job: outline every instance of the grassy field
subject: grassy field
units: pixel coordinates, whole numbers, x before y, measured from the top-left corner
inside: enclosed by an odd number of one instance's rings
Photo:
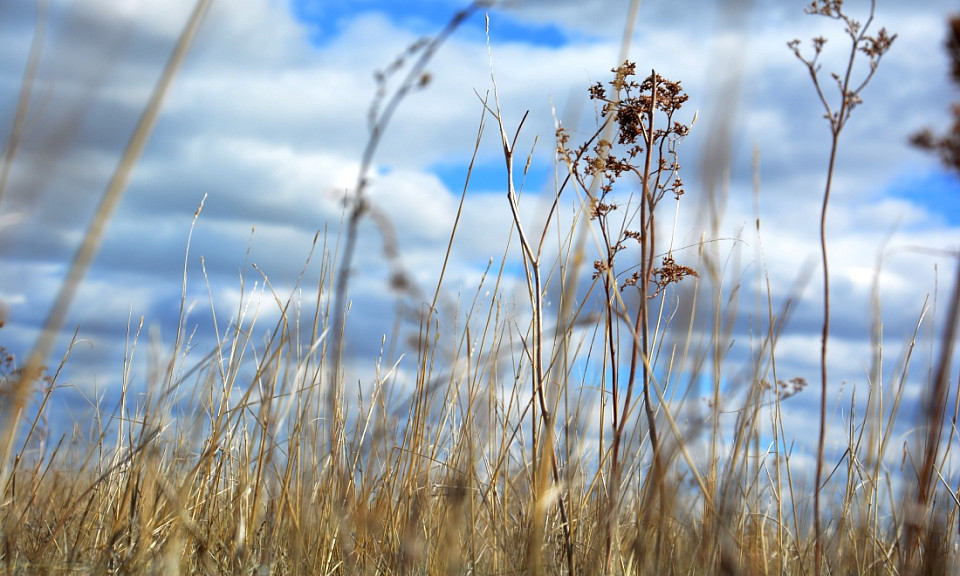
[[[441,279],[433,288],[416,286],[400,261],[403,246],[387,247],[392,289],[422,306],[416,337],[387,342],[361,392],[343,375],[344,328],[349,322],[351,270],[361,220],[372,219],[390,239],[390,214],[378,213],[366,190],[380,138],[408,94],[430,87],[426,64],[476,6],[459,15],[434,39],[411,48],[372,107],[373,129],[338,237],[317,241],[320,275],[302,278],[295,292],[271,295],[282,316],[264,341],[254,337],[264,330],[244,307],[212,351],[191,352],[185,313],[169,361],[157,367],[145,393],[135,390],[125,366],[120,402],[96,415],[98,434],[41,442],[61,372],[45,368],[78,284],[82,282],[206,6],[199,2],[112,181],[33,354],[20,360],[0,348],[3,418],[0,424],[0,574],[797,574],[956,574],[960,503],[945,466],[952,449],[957,406],[948,403],[960,282],[942,306],[950,311],[928,386],[923,449],[888,469],[911,346],[894,374],[878,374],[893,398],[857,397],[839,461],[825,455],[824,432],[827,418],[830,293],[827,239],[822,235],[823,369],[816,382],[777,374],[776,350],[793,308],[763,303],[750,374],[734,377],[725,357],[740,310],[737,287],[723,283],[723,266],[709,249],[674,254],[675,214],[687,209],[677,152],[689,130],[683,84],[624,61],[597,85],[583,87],[601,114],[595,133],[580,141],[561,129],[555,135],[560,178],[544,221],[523,221],[518,190],[527,158],[514,147],[523,127],[503,124],[495,72],[479,130],[499,133],[504,157],[503,209],[514,216],[514,234],[505,250],[523,254],[521,311],[509,312],[507,257],[492,264],[473,294],[452,298]],[[850,70],[818,71],[821,42],[791,44],[812,79],[832,132],[822,207],[826,216],[840,135],[895,37],[868,21],[855,25],[838,2],[819,1],[807,11],[836,20],[838,38],[851,48]],[[781,406],[798,393],[815,394],[821,403],[816,471],[798,476]],[[6,171],[16,147],[16,130],[3,157]],[[560,206],[580,206],[572,221],[560,217]],[[694,319],[707,319],[708,338],[694,330]],[[942,143],[929,133],[920,143],[939,150]],[[704,382],[712,389],[707,402],[699,402]],[[450,245],[457,237],[460,214],[450,230]]]

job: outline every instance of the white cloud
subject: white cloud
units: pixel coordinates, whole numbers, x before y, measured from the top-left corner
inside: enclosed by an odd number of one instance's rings
[[[317,230],[327,229],[330,250],[337,241],[343,192],[354,185],[367,132],[366,114],[376,87],[373,77],[418,37],[382,15],[368,14],[345,22],[338,35],[319,47],[309,44],[309,27],[293,20],[284,1],[259,0],[242,3],[214,3],[188,62],[176,80],[159,123],[89,281],[78,297],[73,320],[100,332],[100,374],[118,359],[129,310],[154,312],[166,338],[175,330],[186,238],[196,205],[208,194],[191,246],[190,282],[195,321],[206,325],[209,312],[197,258],[204,256],[221,324],[241,307],[238,273],[248,252],[281,294],[293,288]],[[640,70],[653,69],[682,83],[692,98],[679,115],[686,122],[699,110],[700,121],[680,148],[688,194],[681,201],[678,235],[686,245],[706,233],[718,262],[729,262],[725,290],[743,280],[742,310],[753,307],[757,248],[752,222],[760,216],[765,273],[769,273],[774,307],[781,306],[805,261],[818,258],[817,229],[830,136],[808,75],[786,47],[786,40],[828,34],[828,48],[846,54],[840,27],[769,1],[756,3],[744,30],[721,32],[711,3],[643,5],[632,52]],[[192,3],[158,6],[100,1],[75,4],[74,19],[51,30],[51,46],[42,69],[37,114],[0,207],[0,296],[10,311],[3,334],[28,343],[50,300],[66,262]],[[955,246],[958,230],[921,203],[887,195],[894,180],[934,164],[905,144],[912,130],[943,122],[949,90],[940,43],[948,3],[936,2],[920,12],[913,3],[881,4],[877,22],[901,34],[843,133],[829,224],[836,336],[830,357],[839,378],[861,379],[872,349],[868,339],[871,285],[878,250],[886,242],[881,280],[886,331],[896,347],[915,321],[924,295],[933,291],[933,258],[909,248]],[[452,36],[428,66],[433,81],[401,103],[376,156],[370,196],[396,228],[401,257],[415,279],[432,295],[461,192],[430,171],[437,164],[462,166],[464,177],[482,112],[478,97],[491,89],[488,49],[475,33]],[[574,39],[556,48],[513,40],[490,47],[508,131],[530,110],[516,150],[524,156],[539,136],[534,161],[551,172],[554,126],[552,104],[575,142],[594,129],[594,105],[585,98],[588,85],[608,81],[619,46],[623,15],[598,2],[524,2],[509,14],[518,19],[557,23]],[[471,297],[487,260],[500,261],[511,222],[501,175],[486,167],[502,165],[501,141],[489,116],[478,159],[484,167],[468,193],[444,286]],[[353,280],[356,351],[373,355],[393,320],[379,231],[365,220]],[[785,371],[813,377],[819,352],[819,272],[816,268],[777,351]],[[11,56],[0,61],[0,110],[13,110],[29,41],[30,15],[15,9],[17,18],[0,19],[0,50]],[[699,168],[706,145],[730,146],[729,195],[723,222],[715,231],[703,223],[706,186]],[[536,231],[552,182],[531,182],[522,203],[524,224]],[[740,53],[745,57],[739,105],[721,87],[732,69],[722,58]],[[751,153],[756,146],[761,158],[759,215],[753,209]],[[709,129],[731,118],[731,142],[710,144]],[[748,360],[746,320],[736,327],[738,362]],[[272,296],[264,299],[258,328],[277,316]],[[316,255],[303,289],[313,289],[323,255]],[[573,194],[567,190],[559,213],[569,223]],[[953,268],[940,256],[940,292]],[[843,60],[832,51],[823,66],[827,72]],[[0,133],[7,134],[13,119],[0,116]],[[514,239],[508,258],[517,263],[520,249]],[[522,285],[515,293],[517,310],[524,310]],[[105,35],[87,46],[87,33]],[[728,256],[740,250],[740,269]],[[125,29],[131,37],[118,48]],[[248,268],[248,280],[262,280]]]

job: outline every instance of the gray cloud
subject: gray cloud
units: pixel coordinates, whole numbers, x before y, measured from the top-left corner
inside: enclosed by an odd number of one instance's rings
[[[382,68],[418,36],[373,13],[343,24],[340,35],[317,47],[309,44],[309,30],[291,19],[285,3],[265,1],[215,7],[174,89],[67,328],[80,325],[84,340],[70,360],[79,387],[115,385],[128,317],[145,319],[167,346],[176,330],[187,235],[201,198],[208,197],[194,232],[188,268],[188,326],[198,325],[197,357],[213,347],[208,281],[220,330],[241,311],[240,278],[245,273],[247,294],[264,279],[248,265],[255,262],[281,296],[296,283],[316,232],[326,230],[329,249],[337,242],[343,192],[353,187],[366,134],[366,109],[374,93],[373,71]],[[725,290],[742,281],[742,312],[750,311],[769,274],[774,308],[783,305],[804,262],[817,257],[817,223],[830,136],[807,73],[784,45],[789,39],[830,35],[825,71],[845,55],[841,27],[772,1],[755,2],[745,22],[724,21],[708,2],[643,4],[631,58],[683,84],[691,97],[682,117],[687,122],[699,110],[698,124],[680,150],[688,192],[681,202],[677,245],[695,244],[705,232],[718,263],[739,249],[741,266],[726,268]],[[24,350],[32,341],[80,235],[190,7],[184,0],[155,12],[125,12],[103,0],[66,8],[57,3],[35,97],[36,111],[0,206],[0,298],[8,309],[8,323],[0,336]],[[870,353],[870,284],[878,252],[883,247],[883,321],[893,349],[910,333],[926,293],[932,293],[935,258],[912,251],[914,246],[943,248],[955,244],[956,231],[921,203],[889,196],[891,182],[936,165],[905,143],[912,130],[943,122],[951,95],[941,43],[949,3],[938,0],[918,11],[915,3],[881,3],[877,22],[900,34],[844,133],[829,226],[834,279],[835,373],[838,379],[862,384]],[[467,166],[481,115],[480,95],[491,89],[488,50],[475,31],[450,39],[429,67],[433,81],[402,104],[381,145],[370,195],[391,219],[405,265],[427,293],[432,293],[461,192],[429,171],[438,164]],[[569,41],[558,47],[535,46],[516,40],[490,47],[502,106],[509,130],[530,110],[518,147],[525,155],[539,136],[533,159],[543,173],[552,173],[553,107],[576,141],[595,128],[586,86],[610,78],[624,17],[604,2],[527,2],[506,8],[518,21],[552,22],[570,31]],[[472,182],[445,284],[451,295],[472,293],[488,259],[500,260],[511,223],[499,175]],[[391,331],[395,300],[388,288],[380,231],[368,221],[363,225],[353,281],[348,352],[367,359],[379,353],[381,334]],[[820,327],[819,281],[816,268],[777,350],[782,375],[815,378]],[[0,110],[13,111],[35,19],[22,3],[6,3],[0,17]],[[719,183],[729,190],[723,224],[715,230],[706,226],[704,190]],[[709,146],[729,146],[728,181],[709,181],[700,168]],[[552,182],[531,182],[522,204],[525,224],[539,222]],[[481,165],[498,167],[502,161],[498,136],[489,118],[479,152]],[[750,317],[737,322],[731,360],[746,364],[750,356]],[[323,254],[317,254],[302,283],[304,303],[312,302]],[[260,331],[280,314],[268,290],[261,299]],[[752,154],[760,152],[761,185],[758,214],[754,212]],[[729,121],[729,142],[711,140],[711,130]],[[798,412],[814,407],[810,391],[795,400]],[[560,209],[566,223],[575,211],[569,192]],[[9,133],[13,112],[0,115],[0,133]],[[738,91],[723,90],[737,70],[742,70]],[[523,311],[523,290],[518,286],[511,306]],[[952,271],[940,257],[940,288]],[[509,263],[516,269],[519,248],[513,242]],[[723,55],[743,55],[743,62],[726,62]],[[697,250],[683,252],[693,266]],[[760,239],[752,230],[759,215]]]

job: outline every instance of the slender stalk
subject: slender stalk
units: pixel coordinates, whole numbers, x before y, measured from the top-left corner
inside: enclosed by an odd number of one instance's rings
[[[42,367],[51,353],[73,301],[76,292],[85,277],[98,252],[109,223],[124,195],[128,181],[147,143],[158,118],[162,103],[187,54],[211,1],[198,0],[184,28],[127,144],[80,245],[48,315],[37,341],[29,355],[26,363],[5,404],[0,421],[0,487],[6,486],[10,471],[9,462],[26,399],[34,381],[40,378]]]
[[[425,85],[429,78],[424,72],[427,65],[440,47],[469,16],[489,3],[482,0],[478,0],[456,14],[439,34],[424,45],[416,44],[410,48],[410,52],[420,52],[398,88],[390,97],[381,111],[378,107],[379,100],[375,101],[370,113],[370,134],[363,151],[353,194],[347,198],[348,211],[343,249],[338,264],[333,295],[334,308],[332,325],[334,329],[326,401],[326,407],[331,424],[329,430],[329,452],[333,465],[339,469],[340,459],[338,455],[342,433],[342,423],[337,416],[339,400],[342,396],[340,371],[342,360],[347,306],[347,293],[361,219],[370,212],[370,202],[367,196],[369,184],[369,173],[384,133],[401,102],[416,89]],[[397,69],[403,63],[401,58],[392,66]],[[379,74],[381,82],[385,81],[384,74]]]
[[[925,535],[930,536],[932,532],[922,519],[927,516],[927,510],[932,498],[933,484],[941,442],[946,405],[948,400],[951,366],[960,324],[960,257],[958,257],[958,267],[947,315],[947,321],[941,341],[940,355],[932,382],[932,387],[927,393],[925,410],[920,414],[925,430],[923,457],[915,495],[915,510],[907,517],[907,534],[906,567],[912,566],[913,559]],[[932,523],[938,520],[934,518],[927,521]]]
[[[827,362],[830,325],[830,282],[826,227],[827,214],[838,145],[839,131],[834,131],[829,159],[826,183],[821,207],[820,226],[820,240],[823,287],[823,318],[821,335],[820,368],[821,387],[820,396],[817,452],[814,491],[814,530],[815,534],[814,549],[815,573],[819,576],[822,564],[822,540],[821,497],[826,431],[826,423],[828,388],[828,367]]]
[[[533,319],[533,330],[532,355],[533,367],[532,382],[537,405],[540,411],[541,435],[533,437],[533,445],[539,449],[541,438],[545,444],[534,459],[534,470],[538,471],[548,463],[553,483],[559,489],[561,480],[558,456],[556,448],[554,415],[546,399],[546,373],[543,360],[544,349],[543,336],[543,291],[540,260],[543,244],[542,240],[535,251],[522,224],[514,181],[514,152],[519,135],[528,114],[524,114],[512,139],[508,137],[503,121],[496,82],[493,74],[491,53],[491,79],[494,94],[495,110],[491,110],[498,124],[506,167],[507,189],[507,199],[521,245],[525,268],[527,272]],[[543,478],[536,478],[534,486],[535,492],[534,511],[528,555],[528,569],[535,574],[542,570],[542,531],[547,496],[546,483]],[[563,492],[557,499],[568,573],[576,575],[571,529]],[[489,52],[489,19],[487,23],[488,45]],[[544,226],[550,226],[549,220]]]
[[[830,125],[831,135],[831,146],[821,209],[819,234],[823,277],[823,318],[821,336],[820,367],[820,406],[817,457],[814,486],[814,571],[817,576],[821,574],[823,559],[821,500],[825,446],[828,387],[828,346],[830,330],[830,280],[826,224],[840,135],[854,108],[861,103],[860,93],[873,77],[882,56],[890,48],[897,35],[889,36],[882,27],[874,37],[867,33],[873,20],[877,0],[872,0],[867,20],[862,25],[842,11],[842,0],[816,0],[806,8],[806,13],[825,16],[843,22],[850,41],[850,52],[842,78],[836,74],[831,75],[837,84],[840,94],[840,102],[837,112],[833,110],[819,80],[820,66],[817,61],[827,41],[823,36],[813,39],[814,55],[808,59],[801,54],[798,39],[787,43],[797,57],[807,68]],[[869,58],[869,70],[857,86],[852,81],[853,66],[859,52]]]

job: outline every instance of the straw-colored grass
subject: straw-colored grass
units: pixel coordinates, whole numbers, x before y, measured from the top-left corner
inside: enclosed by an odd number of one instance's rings
[[[814,485],[800,484],[782,409],[808,382],[776,373],[777,340],[787,327],[792,304],[776,309],[768,282],[749,367],[731,366],[725,357],[739,310],[739,285],[729,285],[723,263],[707,245],[681,250],[670,232],[675,213],[686,209],[678,152],[689,129],[673,117],[687,99],[682,84],[624,62],[612,70],[610,80],[585,88],[599,110],[597,131],[580,143],[562,129],[555,134],[559,177],[547,216],[535,226],[522,218],[517,139],[524,127],[504,124],[493,65],[491,91],[479,104],[479,138],[493,124],[503,147],[506,186],[502,208],[513,216],[514,232],[501,264],[489,268],[473,294],[449,305],[444,273],[430,291],[414,286],[401,265],[402,246],[388,246],[393,288],[424,306],[416,338],[384,347],[406,353],[401,364],[390,351],[372,362],[359,391],[344,382],[342,347],[357,221],[372,215],[390,243],[389,215],[378,212],[364,192],[379,140],[405,95],[428,84],[424,66],[476,4],[432,41],[416,45],[389,73],[408,70],[396,93],[381,93],[371,111],[372,133],[338,242],[313,246],[320,274],[302,278],[290,295],[274,293],[265,277],[257,284],[281,314],[264,341],[258,318],[242,305],[231,325],[218,327],[216,347],[200,359],[188,351],[187,320],[142,394],[124,369],[120,403],[97,413],[95,434],[47,445],[36,442],[50,416],[46,401],[58,392],[59,370],[40,372],[52,343],[44,340],[23,366],[0,347],[4,410],[0,516],[0,574],[798,574],[946,574],[955,570],[958,500],[940,472],[953,444],[940,445],[941,420],[931,420],[925,451],[895,471],[885,466],[913,347],[909,341],[895,372],[872,374],[876,382],[889,381],[895,400],[859,399],[867,408],[851,407],[843,459],[831,462],[820,443]],[[97,221],[43,333],[59,333],[62,316],[115,205],[186,45],[181,44],[123,160]],[[791,44],[810,71],[834,132],[822,217],[826,214],[839,134],[861,86],[847,74],[837,115],[818,80],[816,63]],[[871,76],[894,38],[867,35],[869,23],[853,30],[840,2],[816,2],[809,10],[847,23],[854,57],[868,57]],[[955,326],[947,326],[927,416],[944,413]],[[826,420],[829,279],[823,235],[825,301],[821,416]],[[511,279],[526,287],[521,313],[507,314]],[[31,421],[20,421],[26,399],[38,391],[43,403]],[[513,250],[522,254],[523,277],[509,279],[505,264]],[[131,327],[126,362],[139,353],[140,327]],[[572,221],[561,222],[559,206],[579,207]],[[201,2],[183,37],[187,43],[202,13]],[[445,257],[458,238],[459,211]],[[709,402],[699,405],[703,383],[710,385]],[[243,279],[244,298],[257,297]]]

